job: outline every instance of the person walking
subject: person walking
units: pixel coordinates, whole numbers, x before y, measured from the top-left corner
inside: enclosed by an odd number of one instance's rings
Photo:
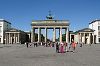
[[[81,41],[80,46],[81,48],[83,43]]]
[[[76,44],[73,40],[72,44],[73,52],[75,52],[76,46]]]
[[[26,42],[26,45],[28,49],[28,42]]]
[[[64,53],[63,44],[62,42],[60,45],[60,52],[63,53]]]
[[[69,52],[71,47],[71,43],[69,43],[71,42],[67,43],[67,52]]]
[[[56,52],[59,53],[59,45],[57,41],[56,46]]]

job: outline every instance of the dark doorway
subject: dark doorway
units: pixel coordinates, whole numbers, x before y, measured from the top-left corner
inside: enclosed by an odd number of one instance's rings
[[[71,35],[71,42],[74,41],[74,35]]]

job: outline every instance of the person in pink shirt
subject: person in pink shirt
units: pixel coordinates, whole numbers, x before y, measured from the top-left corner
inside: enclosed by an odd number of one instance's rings
[[[73,52],[75,52],[76,46],[76,44],[73,40],[72,44]]]
[[[60,48],[60,52],[63,53],[64,53],[64,50],[63,45],[65,44],[61,43]]]

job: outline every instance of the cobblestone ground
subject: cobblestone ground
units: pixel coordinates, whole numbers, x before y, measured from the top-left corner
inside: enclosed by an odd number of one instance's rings
[[[90,46],[88,45],[84,45],[82,48],[78,46],[75,52],[76,53],[71,52],[63,53],[57,53],[55,52],[55,48],[49,47],[45,47],[41,46],[37,47],[32,47],[26,48],[26,46],[24,45],[19,45],[15,44],[17,45],[0,45],[0,66],[100,66],[100,44],[95,44]]]

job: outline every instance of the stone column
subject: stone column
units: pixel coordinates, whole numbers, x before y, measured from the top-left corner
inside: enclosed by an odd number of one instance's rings
[[[35,28],[33,28],[33,42],[35,42]]]
[[[12,34],[10,32],[10,42],[12,45]]]
[[[7,36],[5,32],[5,44],[7,44]]]
[[[93,38],[93,42],[92,42],[94,45],[94,33],[92,33]]]
[[[53,42],[57,41],[56,40],[56,30],[54,26],[53,33]]]
[[[6,41],[8,45],[8,32],[7,34]]]
[[[41,30],[39,26],[38,31],[38,42],[42,41],[41,40]]]
[[[31,42],[34,42],[35,40],[35,28],[32,28],[31,31]]]
[[[80,42],[82,42],[82,33],[80,33]]]
[[[78,33],[78,43],[80,43],[80,33]]]
[[[20,43],[19,40],[19,32],[18,35],[18,43]]]
[[[84,45],[85,43],[85,32],[84,34]]]
[[[31,42],[33,42],[33,27],[31,30]]]
[[[60,27],[60,42],[62,42],[62,27]]]
[[[7,33],[7,44],[9,44],[9,33]]]
[[[69,43],[69,28],[67,26],[66,31],[66,43]]]
[[[18,42],[17,38],[18,38],[16,34],[16,44]]]
[[[16,42],[16,32],[15,34],[15,44]]]
[[[15,32],[14,35],[14,43],[16,43],[15,36]]]
[[[9,45],[11,43],[10,32],[9,34]]]
[[[66,40],[67,43],[67,27],[65,30]]]
[[[45,42],[47,42],[47,28],[45,26]]]
[[[89,39],[88,37],[89,41],[89,45],[90,43],[90,32],[89,35]]]
[[[12,43],[12,36],[11,38],[11,45]]]

